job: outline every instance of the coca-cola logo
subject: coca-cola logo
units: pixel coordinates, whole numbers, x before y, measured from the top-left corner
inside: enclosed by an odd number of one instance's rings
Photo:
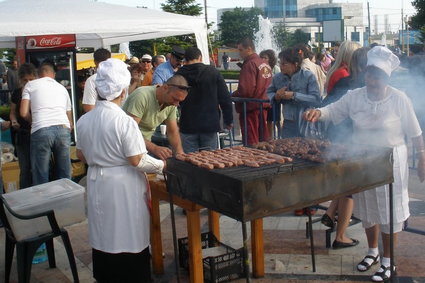
[[[61,45],[61,38],[59,37],[55,37],[51,38],[42,38],[40,41],[40,46],[43,47],[52,46],[56,46]]]
[[[26,40],[26,48],[29,49],[47,49],[64,48],[75,47],[76,39],[75,40],[75,35],[44,35],[40,36],[35,36],[27,37]]]

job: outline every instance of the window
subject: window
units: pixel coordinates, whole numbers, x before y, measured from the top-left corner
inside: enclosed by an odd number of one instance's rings
[[[351,41],[355,41],[360,42],[360,32],[351,32]]]

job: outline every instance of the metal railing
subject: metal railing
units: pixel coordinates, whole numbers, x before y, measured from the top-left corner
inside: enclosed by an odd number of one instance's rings
[[[259,131],[260,135],[259,134],[260,141],[264,141],[263,130],[263,124],[264,120],[263,111],[264,107],[263,106],[264,103],[270,103],[270,100],[268,99],[245,98],[238,97],[231,97],[232,101],[236,103],[242,103],[242,113],[239,113],[239,115],[243,115],[243,145],[248,145],[248,141],[247,143],[248,138],[247,119],[247,103],[257,103],[259,104],[260,116]]]

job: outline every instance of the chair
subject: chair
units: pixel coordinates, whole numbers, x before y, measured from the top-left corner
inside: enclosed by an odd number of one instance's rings
[[[70,240],[66,230],[58,226],[55,216],[54,211],[52,210],[32,215],[19,215],[12,210],[2,196],[0,196],[0,218],[3,223],[6,232],[5,239],[5,283],[9,282],[14,250],[15,246],[17,251],[18,283],[29,283],[33,258],[38,248],[42,243],[46,243],[49,265],[52,268],[56,267],[53,242],[53,238],[61,236],[67,253],[73,277],[75,283],[79,282],[76,264]],[[52,230],[51,232],[34,237],[17,241],[6,216],[5,208],[13,216],[23,221],[43,217],[47,217]]]

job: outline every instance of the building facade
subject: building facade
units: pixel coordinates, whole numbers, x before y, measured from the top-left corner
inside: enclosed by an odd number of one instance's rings
[[[323,30],[323,22],[330,21],[341,21],[342,30],[340,35],[341,40],[349,40],[356,41],[363,45],[365,29],[363,23],[363,3],[335,3],[331,0],[255,0],[255,7],[262,9],[265,17],[269,18],[273,23],[284,22],[289,31],[293,31],[296,29],[300,29],[309,34],[311,38],[312,43],[322,42],[323,32],[328,32]]]

